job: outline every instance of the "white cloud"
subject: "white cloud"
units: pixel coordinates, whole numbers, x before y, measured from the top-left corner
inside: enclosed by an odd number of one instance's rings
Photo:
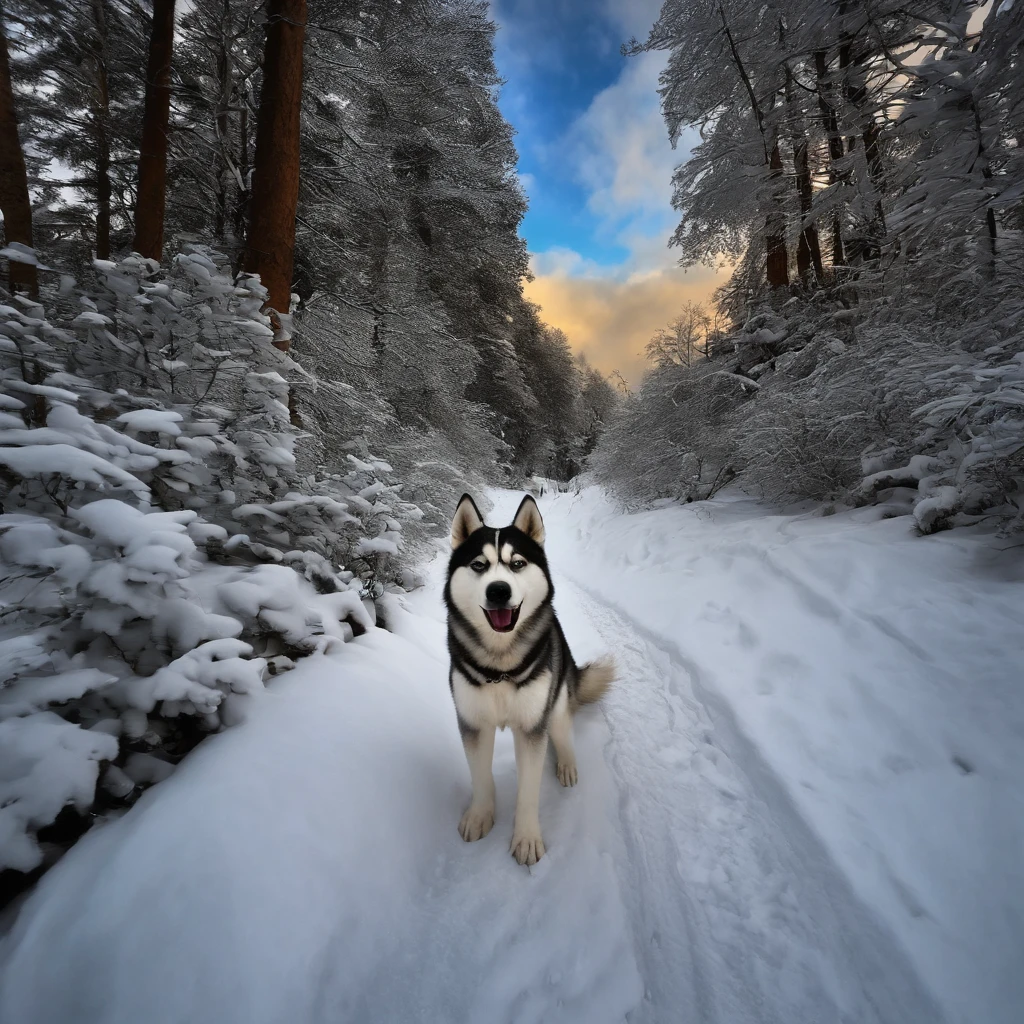
[[[634,36],[643,42],[659,16],[663,0],[603,0],[603,6],[606,17],[628,37]]]
[[[660,110],[658,77],[667,57],[662,52],[625,59],[617,81],[596,95],[559,141],[536,149],[547,166],[562,160],[565,169],[586,192],[588,208],[596,224],[595,239],[605,246],[622,246],[626,256],[615,266],[602,265],[571,248],[556,247],[531,255],[531,269],[535,278],[524,287],[527,297],[541,305],[543,319],[565,331],[575,349],[584,353],[603,373],[618,369],[632,385],[638,383],[645,369],[644,346],[656,330],[669,322],[686,300],[706,302],[725,274],[704,268],[682,271],[667,243],[679,217],[671,207],[672,171],[687,156],[685,145],[673,151]],[[552,43],[557,34],[536,33],[539,23],[552,29],[573,12],[559,0],[502,0],[498,14],[518,62],[562,60]],[[587,0],[599,13],[593,24],[612,25],[623,41],[632,36],[644,39],[659,13],[661,0]],[[519,112],[528,122],[530,109]],[[506,72],[514,79],[515,67]],[[532,38],[522,38],[528,28]]]
[[[554,246],[540,253],[531,254],[530,265],[531,271],[535,276],[542,277],[551,276],[568,277],[599,276],[602,269],[595,261],[587,259],[571,248]]]
[[[571,127],[567,137],[568,151],[575,163],[577,177],[590,192],[589,205],[593,212],[613,223],[635,215],[659,215],[664,218],[671,214],[671,176],[680,156],[670,145],[661,112],[657,92],[658,76],[665,64],[665,54],[653,53],[630,58],[616,82],[595,96],[589,107]]]
[[[532,174],[525,172],[517,171],[517,177],[524,192],[528,197],[537,184],[536,177]]]

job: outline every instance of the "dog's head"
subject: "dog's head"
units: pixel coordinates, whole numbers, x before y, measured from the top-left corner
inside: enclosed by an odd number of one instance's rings
[[[460,501],[452,523],[451,534],[452,553],[446,594],[449,604],[476,629],[481,639],[490,646],[504,646],[503,641],[511,642],[521,625],[529,621],[536,611],[550,601],[553,592],[544,551],[544,526],[539,509],[531,495],[524,498],[511,525],[501,528],[487,527],[473,499],[467,493]]]

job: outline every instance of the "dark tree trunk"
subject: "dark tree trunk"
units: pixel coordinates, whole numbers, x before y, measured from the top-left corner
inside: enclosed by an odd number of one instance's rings
[[[977,142],[977,149],[976,164],[980,167],[983,178],[986,182],[991,182],[993,178],[993,172],[991,168],[989,154],[985,145],[981,112],[975,95],[973,91],[968,93],[973,116]],[[998,263],[998,226],[995,210],[991,205],[987,205],[985,216],[986,231],[989,245],[989,277],[996,278]]]
[[[93,47],[93,54],[95,65],[95,88],[92,114],[95,148],[97,209],[96,214],[95,244],[96,258],[107,261],[110,255],[111,194],[110,171],[109,90],[108,84],[107,35],[105,0],[92,0],[95,37]]]
[[[144,257],[157,260],[162,258],[166,193],[166,174],[171,88],[171,65],[173,50],[175,0],[154,0],[153,19],[147,68],[143,131],[140,151],[138,192],[135,219],[134,249]]]
[[[823,126],[829,142],[830,163],[829,180],[832,185],[841,180],[840,166],[845,154],[844,142],[839,129],[838,114],[829,97],[828,70],[827,53],[823,50],[817,50],[815,54],[818,105],[822,114]],[[834,213],[832,230],[833,266],[842,266],[846,263],[842,229],[842,209],[840,204]]]
[[[18,134],[18,129],[9,64],[7,41],[0,21],[0,210],[3,214],[6,244],[17,243],[32,247],[32,219],[25,161]],[[36,295],[38,288],[36,266],[10,260],[10,283],[12,291]]]
[[[806,283],[812,276],[819,286],[824,283],[825,278],[817,227],[811,217],[813,206],[813,189],[808,156],[808,144],[806,138],[795,143],[794,151],[795,183],[799,198],[802,222],[802,229],[799,237],[797,258],[799,275]]]
[[[240,240],[244,239],[250,194],[249,181],[250,168],[249,159],[249,128],[248,91],[244,90],[239,99],[239,174],[243,184],[238,193],[233,212],[233,227],[235,238]],[[240,254],[244,256],[244,251]]]
[[[269,0],[263,72],[263,83],[259,109],[245,266],[248,272],[258,274],[268,293],[266,308],[274,313],[288,314],[292,287],[296,212],[299,192],[300,120],[303,79],[303,51],[307,9],[306,0]],[[285,352],[291,347],[288,332],[280,330],[280,321],[274,317],[278,327],[275,345]]]
[[[777,179],[782,179],[783,165],[779,146],[777,140],[772,148],[769,162],[770,178],[775,180],[772,185],[771,208],[766,218],[766,273],[768,286],[773,289],[788,286],[789,282],[787,250],[785,236],[785,217],[778,189]]]

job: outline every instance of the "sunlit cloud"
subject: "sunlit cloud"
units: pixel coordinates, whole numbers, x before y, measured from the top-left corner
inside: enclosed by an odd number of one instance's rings
[[[564,271],[537,275],[525,288],[526,297],[542,307],[544,320],[566,332],[575,351],[582,352],[603,374],[619,371],[631,387],[639,383],[645,369],[644,347],[658,328],[666,325],[687,300],[707,303],[725,275],[707,268],[697,268],[687,271],[672,266],[617,281],[613,275],[597,273],[581,276]]]
[[[674,168],[687,156],[689,139],[684,137],[678,149],[671,148],[659,106],[656,83],[665,58],[660,54],[647,54],[627,61],[617,81],[594,97],[587,110],[569,127],[561,148],[573,165],[573,173],[587,193],[587,206],[597,220],[596,231],[606,242],[613,241],[625,255],[617,265],[602,265],[568,248],[557,247],[532,254],[533,281],[525,286],[526,297],[540,305],[545,321],[564,330],[575,350],[583,353],[601,372],[619,371],[633,387],[645,371],[644,346],[658,328],[665,326],[688,300],[706,303],[728,274],[702,267],[683,271],[667,244],[679,217],[671,207],[671,179]]]

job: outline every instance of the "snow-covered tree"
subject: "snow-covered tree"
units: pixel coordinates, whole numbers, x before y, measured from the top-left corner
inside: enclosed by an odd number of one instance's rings
[[[1024,77],[1020,76],[1023,15],[1020,4],[848,3],[830,0],[777,0],[759,9],[668,0],[645,46],[671,51],[661,90],[670,136],[696,126],[702,140],[676,174],[676,204],[684,216],[675,237],[685,263],[736,257],[734,277],[718,294],[719,311],[733,327],[712,344],[709,365],[658,369],[604,437],[593,465],[627,499],[698,494],[723,466],[769,494],[885,502],[912,512],[924,532],[987,516],[1019,525],[1024,430],[1015,410],[1024,340],[1020,321],[1024,174],[1021,153]],[[765,218],[765,197],[783,203],[789,259],[795,252],[798,286],[786,291],[769,288],[774,207]],[[795,186],[782,194],[773,173],[775,139],[789,140],[779,150],[783,173]],[[664,363],[665,344],[654,344],[651,358]]]

